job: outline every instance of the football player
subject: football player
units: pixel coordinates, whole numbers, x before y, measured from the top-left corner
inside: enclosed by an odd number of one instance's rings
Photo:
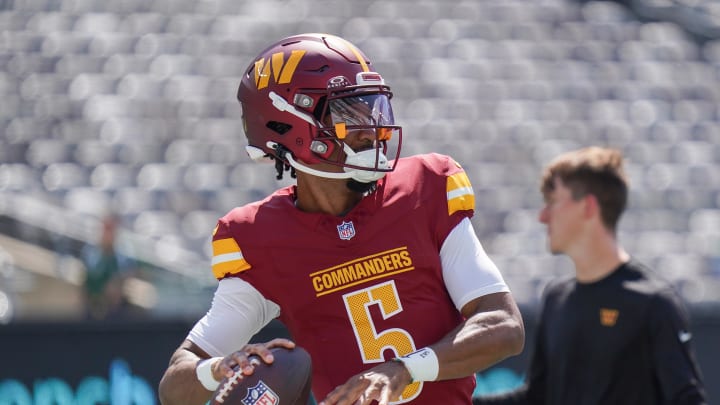
[[[282,39],[260,53],[243,75],[238,92],[250,158],[275,163],[278,179],[289,172],[297,185],[279,189],[264,199],[236,208],[220,219],[213,233],[212,271],[219,281],[210,310],[199,320],[174,354],[159,387],[163,404],[205,403],[222,378],[231,375],[235,365],[252,374],[248,356],[254,353],[271,363],[270,348],[302,346],[311,354],[313,365],[313,395],[325,405],[386,404],[470,405],[475,373],[523,350],[524,330],[521,315],[500,272],[481,247],[471,224],[475,195],[465,171],[450,157],[434,153],[401,158],[402,128],[394,123],[390,88],[360,49],[340,37],[323,34],[303,34]],[[276,317],[284,323],[294,340],[276,339],[268,343],[248,344],[250,338]]]

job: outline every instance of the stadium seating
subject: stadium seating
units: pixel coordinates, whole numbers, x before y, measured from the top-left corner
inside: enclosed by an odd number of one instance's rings
[[[396,117],[404,127],[406,154],[436,151],[450,154],[466,167],[476,192],[477,211],[473,222],[486,249],[501,268],[521,304],[535,305],[547,280],[572,271],[566,259],[546,253],[544,228],[537,222],[539,169],[559,152],[596,143],[621,148],[628,157],[633,190],[630,207],[621,224],[620,237],[629,250],[674,281],[686,299],[694,303],[720,302],[720,53],[720,29],[706,14],[718,11],[712,0],[688,2],[636,1],[634,9],[621,2],[553,0],[532,1],[404,0],[390,2],[276,1],[168,1],[33,0],[0,3],[0,98],[0,196],[4,202],[29,197],[95,222],[110,208],[119,214],[129,234],[187,253],[192,265],[179,269],[148,253],[160,267],[208,282],[209,237],[217,218],[236,205],[254,200],[291,181],[275,181],[273,166],[254,164],[247,159],[235,94],[241,74],[259,50],[274,39],[304,31],[322,31],[342,35],[362,47],[393,88]],[[0,214],[22,224],[28,220],[0,203]],[[158,313],[173,314],[170,305]],[[199,300],[198,312],[207,304]]]

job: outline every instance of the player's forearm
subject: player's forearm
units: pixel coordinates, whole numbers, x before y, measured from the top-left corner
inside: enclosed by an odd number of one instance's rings
[[[197,378],[195,370],[199,357],[188,351],[180,349],[173,356],[171,360],[170,365],[160,382],[159,387],[159,396],[161,404],[166,405],[181,405],[206,404],[212,393],[204,388]]]
[[[485,369],[508,357],[519,354],[522,350],[524,342],[524,332],[521,324],[510,318],[498,320],[494,314],[486,314],[479,319],[469,319],[462,329],[452,336],[452,340],[438,342],[437,346],[433,345],[440,362],[438,379],[449,379],[463,377]]]
[[[492,310],[486,311],[480,311],[471,316],[461,325],[440,341],[431,346],[437,354],[440,365],[438,379],[449,379],[463,377],[485,369],[508,357],[519,354],[523,350],[525,337],[523,322],[519,312],[513,302],[506,301]]]

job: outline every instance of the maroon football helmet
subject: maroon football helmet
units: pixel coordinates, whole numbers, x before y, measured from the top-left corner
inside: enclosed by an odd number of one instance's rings
[[[238,97],[243,110],[242,119],[248,142],[247,151],[251,158],[258,160],[270,157],[283,166],[327,178],[345,178],[367,183],[376,181],[392,170],[399,155],[402,138],[401,127],[395,125],[390,100],[392,94],[381,75],[372,71],[370,61],[356,46],[337,36],[313,33],[293,36],[280,40],[261,52],[245,73],[239,86]],[[351,131],[371,131],[375,136],[374,148],[355,152],[342,141]],[[342,172],[321,171],[306,165],[327,163],[344,168]],[[278,169],[278,175],[282,177],[282,169]]]

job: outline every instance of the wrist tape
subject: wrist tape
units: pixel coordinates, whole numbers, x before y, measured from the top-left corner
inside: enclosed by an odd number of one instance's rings
[[[223,357],[214,357],[207,359],[201,360],[196,367],[196,373],[197,377],[200,382],[207,390],[212,391],[216,390],[220,383],[219,381],[215,380],[213,375],[212,368],[215,362],[223,359]]]
[[[437,356],[431,348],[425,347],[402,357],[396,359],[404,364],[411,376],[413,382],[418,381],[434,381],[437,379],[439,371],[439,364]]]

